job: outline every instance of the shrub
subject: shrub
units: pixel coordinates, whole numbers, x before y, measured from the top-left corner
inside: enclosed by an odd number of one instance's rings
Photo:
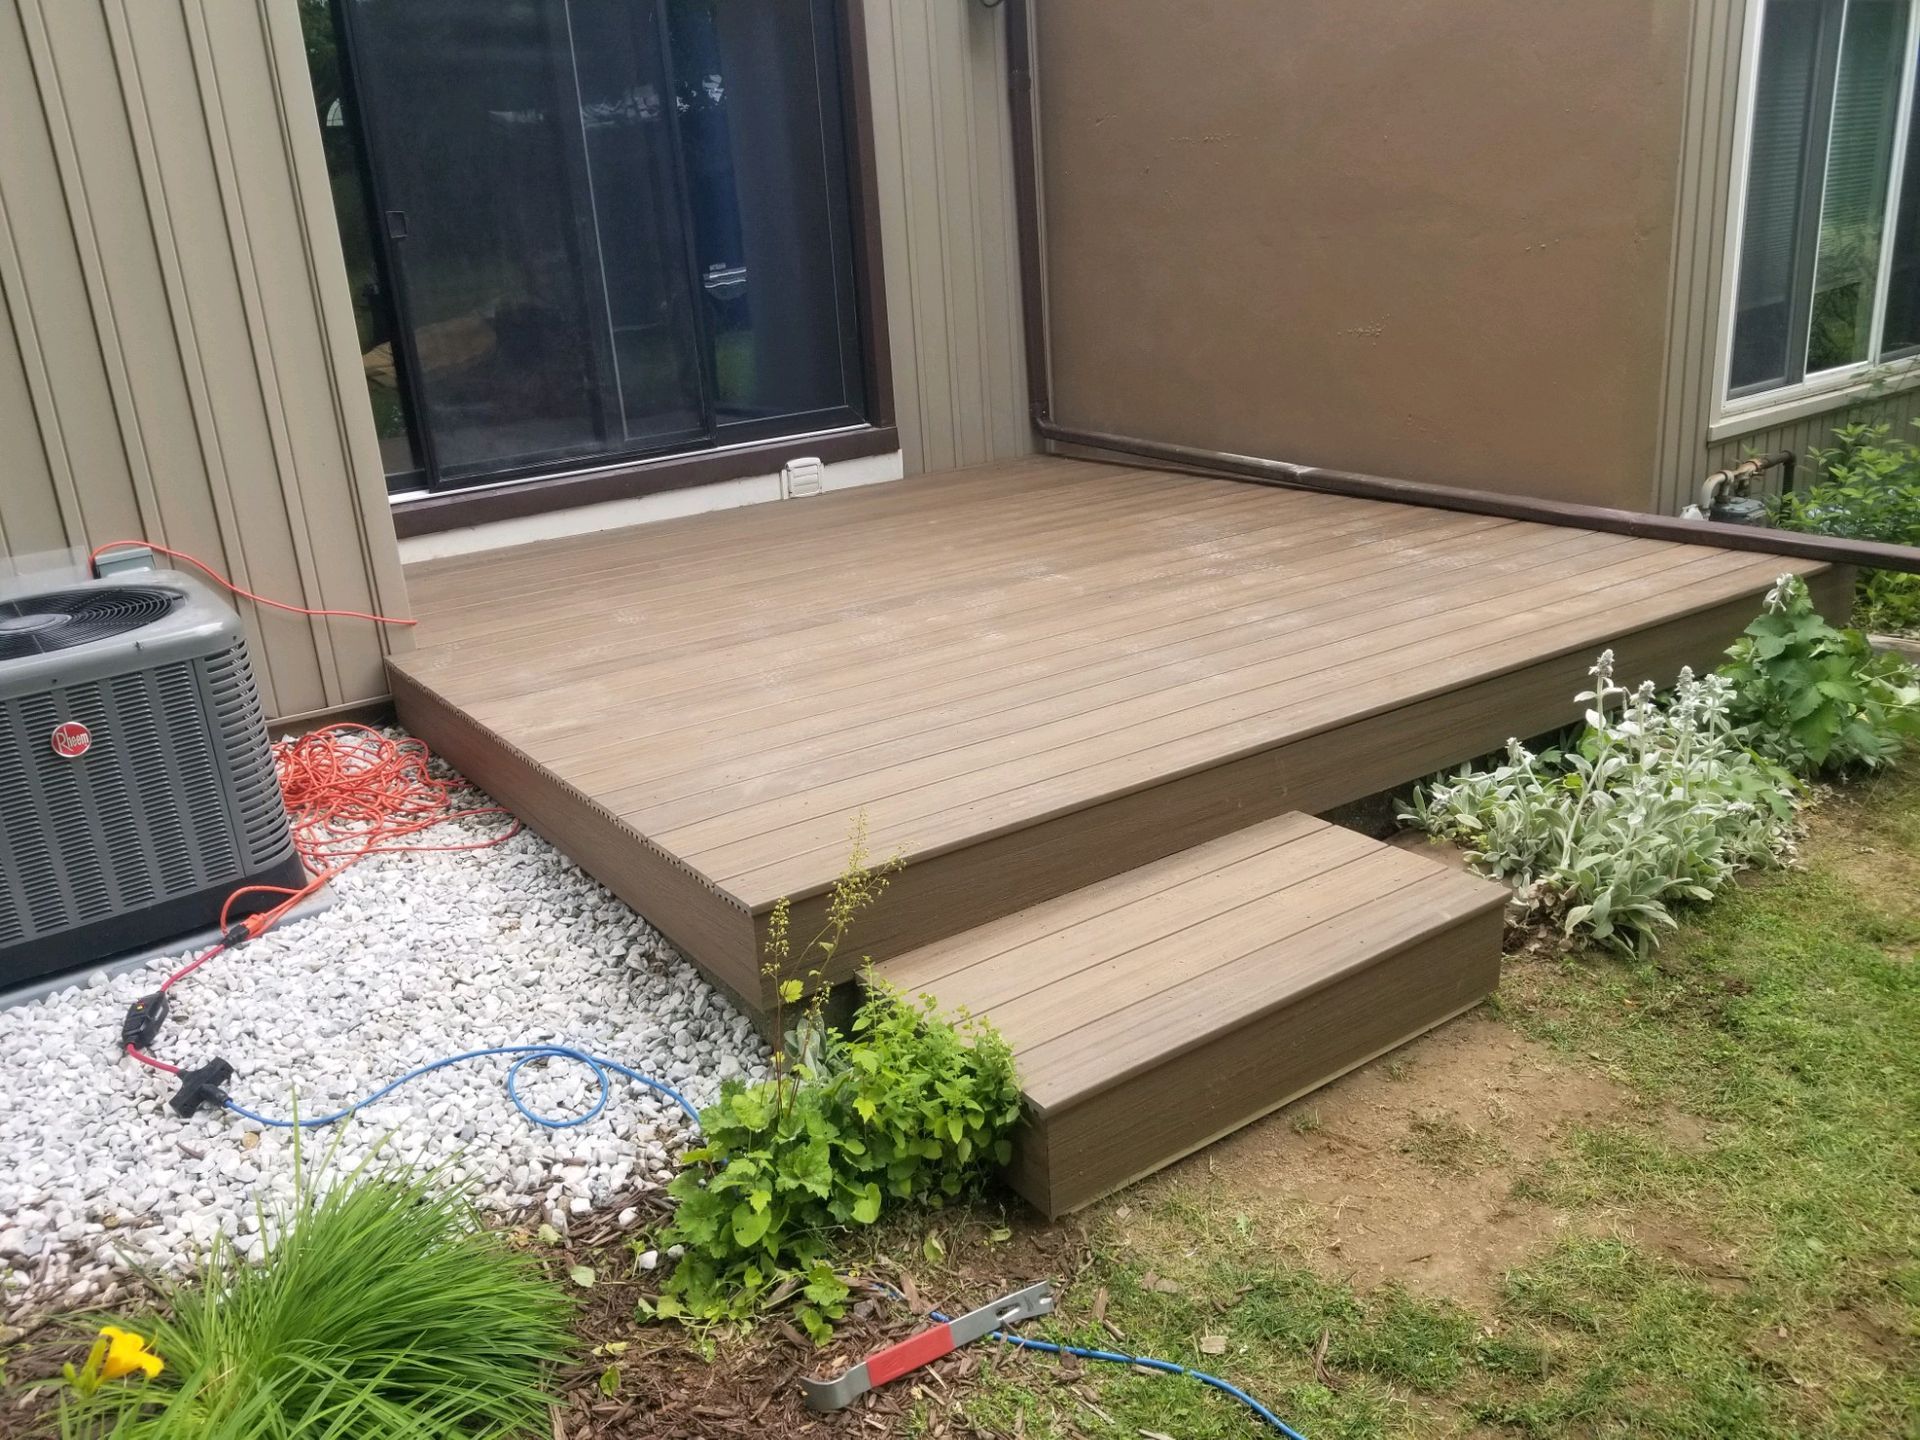
[[[1765,609],[1736,643],[1722,672],[1735,686],[1731,715],[1747,745],[1803,776],[1885,764],[1899,754],[1907,741],[1920,734],[1920,692],[1913,668],[1896,657],[1876,652],[1861,631],[1835,629],[1820,616],[1800,578],[1788,575],[1768,594]]]
[[[1010,1050],[984,1022],[943,1019],[926,996],[913,1003],[869,977],[870,992],[846,1035],[822,1024],[787,1077],[751,1086],[733,1084],[702,1115],[703,1145],[685,1156],[686,1167],[668,1186],[679,1206],[661,1241],[686,1247],[656,1304],[657,1314],[700,1320],[740,1319],[798,1297],[797,1318],[819,1340],[842,1313],[849,1292],[831,1264],[835,1234],[876,1223],[892,1205],[940,1205],[978,1185],[990,1164],[1006,1162],[1021,1100]]]
[[[1810,452],[1821,478],[1807,490],[1781,496],[1773,505],[1773,521],[1784,529],[1905,545],[1920,545],[1920,445],[1892,436],[1890,425],[1884,423],[1843,426],[1835,432],[1836,446]],[[1920,575],[1903,572],[1870,570],[1861,574],[1854,619],[1865,629],[1906,632],[1920,627]]]
[[[289,1214],[276,1222],[261,1217],[271,1242],[262,1265],[250,1266],[223,1240],[215,1240],[196,1285],[173,1289],[160,1312],[131,1323],[166,1363],[157,1380],[113,1383],[63,1396],[59,1419],[62,1436],[124,1440],[288,1440],[292,1437],[401,1440],[545,1434],[548,1428],[547,1376],[568,1357],[571,1304],[543,1275],[537,1257],[516,1252],[500,1234],[483,1227],[464,1197],[416,1177],[360,1174],[319,1197],[303,1185]]]
[[[1528,916],[1630,953],[1642,952],[1673,924],[1675,904],[1710,899],[1740,867],[1778,862],[1792,848],[1797,782],[1781,767],[1751,753],[1734,732],[1732,681],[1683,671],[1673,696],[1662,700],[1649,681],[1630,693],[1615,684],[1610,650],[1593,666],[1594,689],[1576,698],[1590,703],[1585,728],[1572,748],[1534,754],[1510,740],[1506,762],[1487,770],[1468,767],[1449,780],[1433,780],[1418,788],[1401,818],[1420,829],[1463,844],[1475,866],[1515,885],[1517,903]]]
[[[1899,544],[1920,544],[1920,445],[1892,435],[1889,423],[1847,425],[1835,431],[1836,446],[1809,452],[1820,472],[1820,479],[1808,489],[1783,495],[1773,504],[1776,522],[1794,530]]]
[[[829,896],[826,925],[793,956],[787,901],[777,903],[770,919],[765,966],[779,1003],[775,1017],[788,1047],[774,1057],[774,1079],[753,1086],[731,1081],[701,1117],[703,1145],[684,1156],[684,1169],[668,1186],[678,1208],[660,1240],[685,1249],[656,1303],[656,1314],[692,1320],[741,1320],[797,1297],[796,1316],[814,1338],[825,1340],[849,1293],[830,1262],[836,1234],[876,1223],[889,1205],[939,1205],[978,1184],[990,1163],[1005,1163],[1021,1099],[1010,1050],[985,1021],[939,1016],[931,999],[908,1000],[867,973],[868,995],[845,1035],[824,1021],[825,978],[860,914],[880,899],[899,861],[869,867],[864,814],[855,822],[849,863]],[[790,1036],[785,1029],[786,1008],[811,988],[812,994]]]

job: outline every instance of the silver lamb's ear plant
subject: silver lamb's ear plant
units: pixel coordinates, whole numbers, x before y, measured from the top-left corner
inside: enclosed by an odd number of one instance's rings
[[[1764,598],[1764,610],[1768,613],[1777,613],[1787,609],[1795,598],[1798,591],[1804,590],[1804,581],[1789,571],[1779,576]]]
[[[1798,786],[1786,772],[1746,751],[1728,718],[1733,692],[1726,678],[1683,671],[1671,696],[1663,698],[1649,681],[1628,691],[1616,683],[1613,653],[1608,650],[1592,666],[1593,688],[1576,697],[1586,708],[1587,728],[1564,756],[1540,758],[1510,740],[1505,762],[1487,770],[1468,769],[1418,788],[1401,819],[1425,831],[1461,843],[1478,869],[1514,884],[1517,903],[1533,918],[1620,949],[1641,952],[1673,925],[1673,904],[1710,898],[1740,867],[1780,863],[1793,851]]]

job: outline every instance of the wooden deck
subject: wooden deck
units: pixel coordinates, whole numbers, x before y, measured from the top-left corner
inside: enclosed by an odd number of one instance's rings
[[[1317,814],[1569,720],[1593,653],[1612,644],[1629,678],[1710,663],[1750,618],[1776,575],[1796,570],[1830,594],[1845,578],[1816,564],[1078,461],[1037,459],[410,567],[420,647],[390,663],[401,720],[648,917],[754,1011],[768,1004],[757,955],[765,913],[784,895],[804,928],[846,859],[850,824],[864,811],[876,854],[901,853],[908,865],[859,937],[863,953],[892,956],[1290,811]]]

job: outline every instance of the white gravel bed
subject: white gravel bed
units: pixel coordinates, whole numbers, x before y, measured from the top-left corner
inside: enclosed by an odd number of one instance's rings
[[[764,1077],[768,1053],[746,1019],[637,915],[537,837],[525,833],[492,850],[374,857],[335,881],[336,905],[216,958],[176,987],[172,1014],[152,1046],[159,1058],[190,1067],[220,1056],[234,1065],[233,1100],[268,1116],[328,1114],[414,1066],[445,1055],[489,1046],[553,1042],[619,1061],[708,1104],[727,1076]],[[273,1211],[294,1192],[293,1136],[219,1110],[181,1120],[167,1107],[176,1082],[117,1053],[124,1012],[181,962],[175,958],[0,1013],[0,1309],[80,1305],[112,1298],[130,1271],[181,1270],[221,1230],[251,1254],[260,1248],[257,1200]],[[468,1186],[482,1207],[507,1212],[535,1206],[563,1233],[571,1218],[665,1179],[692,1129],[672,1101],[618,1077],[605,1111],[577,1129],[544,1129],[519,1114],[505,1092],[506,1059],[489,1057],[425,1075],[342,1124],[302,1135],[307,1164],[333,1178],[350,1172],[376,1150]],[[597,1087],[584,1067],[536,1062],[521,1073],[522,1099],[544,1114],[575,1116],[589,1108]],[[498,816],[447,825],[427,838],[443,843],[494,833]]]

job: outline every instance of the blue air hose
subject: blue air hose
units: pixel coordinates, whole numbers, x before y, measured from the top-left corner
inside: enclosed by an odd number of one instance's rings
[[[315,1128],[335,1124],[421,1076],[467,1061],[509,1055],[516,1057],[506,1071],[506,1092],[524,1118],[547,1129],[565,1129],[584,1125],[602,1113],[611,1097],[611,1075],[618,1074],[673,1100],[698,1129],[698,1111],[679,1091],[616,1061],[553,1043],[485,1047],[438,1059],[409,1070],[362,1099],[330,1114],[311,1118],[281,1119],[261,1115],[225,1097],[221,1103],[231,1112],[265,1126],[282,1129]],[[521,1070],[531,1062],[545,1059],[565,1060],[583,1065],[593,1073],[599,1089],[593,1105],[576,1117],[556,1118],[539,1113],[524,1102],[517,1087]]]
[[[1055,1355],[1070,1355],[1078,1358],[1140,1367],[1162,1373],[1192,1378],[1224,1393],[1242,1404],[1277,1432],[1291,1440],[1307,1439],[1257,1399],[1225,1379],[1170,1361],[1030,1338],[1005,1330],[994,1330],[987,1338],[1018,1348]],[[870,1281],[874,1286],[904,1302],[905,1295],[882,1282]],[[951,1317],[936,1310],[929,1310],[929,1317],[937,1323],[947,1323]]]
[[[1195,1379],[1232,1397],[1289,1440],[1306,1440],[1303,1436],[1257,1399],[1225,1379],[1169,1361],[1029,1338],[1007,1331],[993,1331],[988,1338],[1016,1347],[1056,1355],[1069,1355],[1084,1359],[1135,1366],[1163,1373]],[[937,1312],[928,1312],[936,1322],[945,1322],[949,1317]]]
[[[610,1098],[614,1073],[674,1100],[697,1128],[700,1120],[696,1109],[679,1091],[616,1061],[552,1043],[481,1048],[438,1059],[409,1070],[362,1099],[328,1115],[292,1120],[267,1117],[226,1098],[222,1104],[231,1112],[265,1126],[284,1129],[317,1128],[337,1123],[421,1076],[467,1061],[509,1055],[515,1057],[506,1074],[506,1090],[515,1107],[532,1123],[551,1129],[566,1129],[586,1124],[603,1112]],[[1233,1398],[1288,1440],[1306,1440],[1301,1434],[1253,1396],[1223,1378],[1166,1360],[1030,1338],[1006,1330],[995,1330],[988,1338],[1019,1349],[1131,1366],[1194,1379]],[[556,1118],[532,1110],[518,1093],[519,1072],[529,1063],[545,1059],[565,1060],[586,1066],[594,1075],[598,1094],[588,1110],[576,1117]],[[930,1318],[944,1324],[950,1317],[938,1311],[929,1311]],[[905,1298],[889,1287],[884,1287],[897,1298]]]

